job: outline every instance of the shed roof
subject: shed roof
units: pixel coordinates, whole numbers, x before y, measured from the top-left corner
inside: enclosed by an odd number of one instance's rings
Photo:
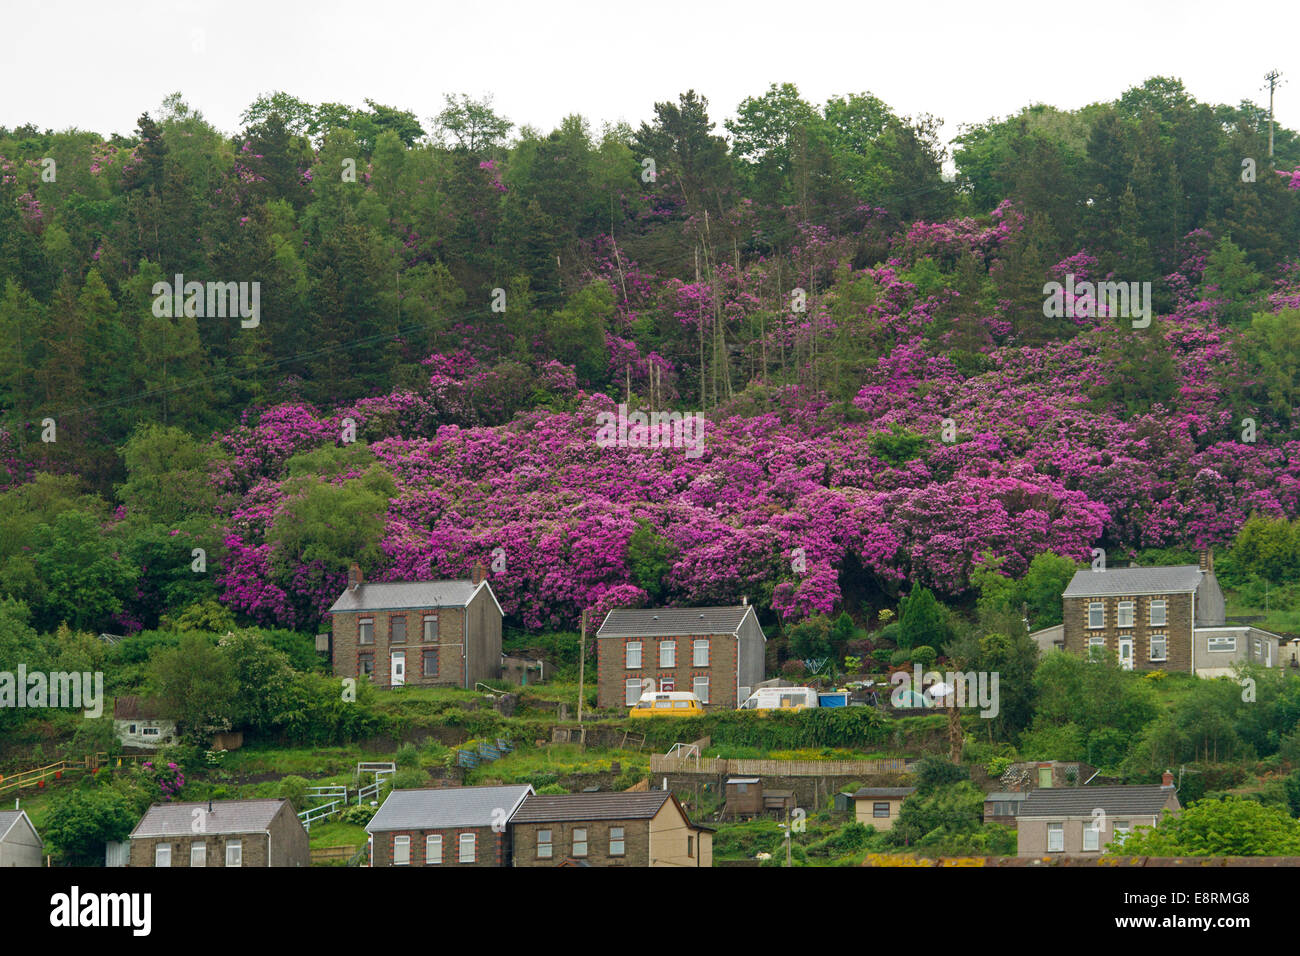
[[[481,827],[508,820],[527,796],[534,791],[530,784],[517,785],[400,790],[393,790],[367,826],[367,832],[397,830],[440,829],[456,827]]]
[[[1023,803],[1019,815],[1023,817],[1062,816],[1088,816],[1098,807],[1110,814],[1156,814],[1163,808],[1171,795],[1175,795],[1173,788],[1157,785],[1052,788],[1042,788],[1031,791]]]
[[[597,632],[597,638],[650,636],[733,635],[737,634],[746,616],[754,612],[750,604],[724,607],[622,609],[611,610]]]
[[[209,834],[234,834],[264,832],[287,801],[281,798],[211,801],[211,812],[207,801],[181,803],[155,804],[149,808],[130,835],[132,839],[165,836],[187,836],[194,832],[195,809],[203,810],[203,832]]]

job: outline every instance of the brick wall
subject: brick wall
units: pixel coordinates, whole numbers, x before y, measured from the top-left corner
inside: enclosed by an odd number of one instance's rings
[[[710,678],[708,709],[734,709],[741,703],[736,700],[737,682],[737,639],[732,635],[711,635],[709,639],[709,665],[705,667],[692,667],[694,636],[623,638],[602,638],[597,641],[598,706],[605,708],[622,708],[626,706],[625,680],[634,677],[653,680],[656,692],[661,689],[661,681],[666,678],[674,679],[676,691],[694,692],[694,677],[705,676]],[[627,644],[639,640],[642,646],[642,667],[630,669],[626,668]],[[660,645],[670,641],[676,641],[675,667],[660,667]]]
[[[459,607],[395,612],[336,612],[332,617],[334,674],[339,677],[360,678],[360,653],[373,653],[374,669],[371,680],[378,687],[391,687],[391,653],[393,649],[404,650],[406,659],[406,684],[420,686],[463,686],[463,656],[461,646],[464,630],[464,610]],[[426,644],[423,640],[423,618],[426,613],[438,613],[439,629],[436,644]],[[373,645],[358,645],[358,623],[365,618],[373,620]],[[395,644],[391,641],[391,618],[406,618],[406,641]],[[425,649],[437,651],[437,673],[424,674],[423,659]]]
[[[410,836],[410,866],[440,865],[444,867],[498,867],[510,865],[511,835],[508,831],[496,832],[489,826],[418,830],[384,831],[373,834],[373,866],[392,866],[395,837]],[[426,855],[428,835],[442,835],[442,864],[428,864]],[[460,863],[460,839],[462,834],[475,834],[475,860],[471,863]]]
[[[1133,637],[1135,670],[1191,671],[1192,597],[1189,593],[1163,595],[1123,595],[1100,598],[1079,597],[1063,599],[1064,646],[1067,651],[1083,656],[1087,656],[1090,637],[1103,637],[1107,651],[1117,655],[1120,636]],[[1153,631],[1167,635],[1166,662],[1153,662],[1150,658],[1150,636]],[[1117,628],[1118,606],[1121,601],[1133,601],[1135,606],[1133,628]],[[1149,626],[1151,600],[1166,600],[1166,627]],[[1088,628],[1089,605],[1101,601],[1104,611],[1104,627],[1098,630]]]
[[[587,841],[586,862],[593,866],[613,866],[644,867],[649,865],[649,821],[645,819],[632,820],[609,820],[578,822],[518,823],[512,825],[514,840],[514,866],[521,867],[555,866],[572,856],[574,829],[585,829]],[[618,858],[610,855],[610,831],[612,827],[624,827],[624,855]],[[552,843],[552,857],[548,859],[537,857],[538,832],[550,830]]]

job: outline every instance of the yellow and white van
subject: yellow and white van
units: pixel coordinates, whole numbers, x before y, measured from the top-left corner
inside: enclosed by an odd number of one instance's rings
[[[676,716],[674,717],[699,716],[704,713],[703,705],[695,693],[670,691],[659,692],[646,692],[629,711],[629,717]]]

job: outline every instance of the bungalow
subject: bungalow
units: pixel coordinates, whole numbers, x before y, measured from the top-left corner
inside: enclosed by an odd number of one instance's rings
[[[865,825],[873,825],[877,831],[886,831],[892,828],[899,815],[902,802],[917,789],[913,787],[881,787],[873,788],[863,787],[853,794],[856,821]]]
[[[164,716],[160,704],[156,700],[127,695],[115,698],[113,712],[114,732],[123,746],[140,750],[153,750],[176,742],[177,722]]]
[[[506,786],[454,787],[435,789],[392,790],[366,828],[370,839],[370,866],[389,866],[502,867],[511,865],[511,834],[507,823],[526,798],[534,792],[530,784]]]
[[[0,811],[0,868],[17,867],[38,867],[42,865],[43,843],[30,819],[22,809]]]
[[[1101,855],[1112,839],[1121,838],[1138,826],[1156,826],[1166,814],[1178,814],[1182,809],[1173,786],[1173,775],[1167,771],[1159,785],[1046,788],[1031,791],[1021,805],[1018,817],[1018,855],[1022,857],[1044,856],[1085,857]]]
[[[598,706],[605,708],[630,707],[648,691],[691,691],[709,708],[737,708],[764,678],[766,639],[752,606],[744,603],[738,606],[689,608],[617,609],[610,612],[597,632],[598,664]]]
[[[483,565],[476,565],[469,580],[452,580],[364,584],[359,566],[352,566],[347,588],[328,610],[332,621],[330,648],[334,674],[343,678],[366,678],[385,689],[402,685],[474,687],[476,683],[500,677],[502,662],[502,610],[484,574]]]
[[[664,867],[671,866],[712,867],[712,827],[692,823],[671,791],[584,793],[529,796],[511,818],[515,867],[574,865],[638,867]]]
[[[129,867],[197,867],[214,866],[237,867],[306,867],[310,858],[308,836],[291,803],[284,799],[250,799],[183,803],[156,804],[150,807],[130,835]]]

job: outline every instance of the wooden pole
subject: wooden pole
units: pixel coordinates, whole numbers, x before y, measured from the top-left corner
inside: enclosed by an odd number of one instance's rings
[[[585,693],[585,650],[588,613],[585,608],[581,614],[581,620],[580,629],[581,633],[580,642],[580,671],[578,709],[578,717],[580,736],[580,743],[585,749],[585,729],[583,725],[583,705]]]

